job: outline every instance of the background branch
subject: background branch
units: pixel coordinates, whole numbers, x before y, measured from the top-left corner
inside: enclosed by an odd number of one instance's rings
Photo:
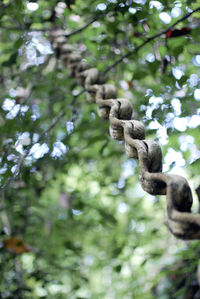
[[[113,64],[106,68],[104,72],[102,73],[104,74],[108,73],[111,69],[115,67],[120,63],[126,58],[127,58],[136,53],[147,44],[153,40],[161,36],[162,35],[168,33],[166,32],[173,28],[178,24],[188,18],[194,13],[200,10],[200,7],[198,7],[198,8],[187,14],[178,20],[173,24],[166,29],[148,38],[140,45],[134,49],[125,54],[126,55],[121,56],[121,58],[115,61]]]
[[[89,21],[83,26],[75,30],[70,33],[65,35],[65,37],[69,38],[70,37],[76,34],[81,32],[91,25],[91,24],[95,22],[99,19],[104,17],[106,14],[102,14],[102,15],[97,16],[91,20]]]
[[[6,27],[2,27],[2,29],[7,30],[25,31],[36,32],[49,32],[57,30],[54,28],[43,28],[39,29],[25,28],[26,24],[24,27],[16,27],[12,26]],[[106,13],[98,16],[97,16],[86,23],[86,24],[79,28],[69,33],[64,35],[64,36],[68,38],[77,34],[83,31],[96,21],[101,18],[103,18],[106,14]]]

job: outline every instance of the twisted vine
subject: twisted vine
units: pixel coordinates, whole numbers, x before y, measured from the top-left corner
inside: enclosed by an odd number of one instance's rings
[[[65,35],[56,36],[56,31],[51,34],[53,49],[58,52],[63,63],[68,69],[69,76],[76,78],[78,84],[82,85],[86,91],[88,102],[96,102],[98,109],[98,115],[103,119],[109,120],[109,129],[111,137],[116,140],[125,141],[125,150],[128,157],[139,160],[140,172],[139,179],[143,189],[150,194],[155,195],[166,195],[167,205],[167,217],[166,224],[170,232],[178,238],[187,240],[200,239],[200,215],[191,213],[192,202],[193,202],[191,190],[187,181],[183,176],[166,174],[162,173],[162,153],[159,144],[152,140],[145,140],[145,129],[143,124],[139,121],[131,119],[133,108],[130,102],[126,99],[122,98],[118,98],[115,86],[104,82],[100,73],[97,68],[93,68],[86,62],[82,61],[81,55],[74,52],[72,45],[68,44]]]

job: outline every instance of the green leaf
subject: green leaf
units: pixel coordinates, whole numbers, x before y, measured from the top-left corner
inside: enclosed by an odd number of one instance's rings
[[[181,77],[179,81],[178,79],[179,84],[183,85],[187,82],[188,78],[188,76],[185,76],[185,75]]]
[[[17,51],[15,52],[11,55],[7,61],[3,62],[2,66],[4,67],[8,67],[16,63],[17,58],[18,56],[18,52]]]
[[[182,45],[180,45],[172,49],[172,52],[171,52],[173,56],[175,56],[176,59],[183,51],[184,50],[184,46]]]
[[[142,79],[148,75],[146,71],[140,71],[136,72],[133,76],[133,80],[138,80]]]
[[[148,63],[148,66],[152,75],[154,75],[160,66],[161,64],[161,62],[157,60],[151,63]]]
[[[23,38],[19,38],[19,40],[18,38],[14,44],[14,48],[16,49],[19,49],[24,42]]]

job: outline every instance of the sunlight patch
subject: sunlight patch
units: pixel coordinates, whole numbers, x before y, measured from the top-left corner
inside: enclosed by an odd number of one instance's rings
[[[149,8],[150,6],[150,10],[151,9],[155,7],[157,10],[161,10],[163,7],[163,6],[159,1],[150,1]]]
[[[196,86],[198,83],[199,79],[198,75],[194,74],[191,74],[190,78],[187,80],[190,84],[190,86]]]
[[[51,154],[51,156],[55,158],[56,157],[60,157],[66,154],[69,149],[70,148],[60,141],[56,141],[58,142],[55,142],[53,146],[53,150]]]
[[[72,133],[74,129],[74,125],[72,121],[67,121],[66,124],[66,129],[69,135],[70,134]]]
[[[133,0],[134,3],[144,5],[146,2],[146,0]]]
[[[134,8],[130,7],[128,10],[131,14],[135,14],[137,10]]]
[[[166,165],[167,165],[167,166],[169,170],[169,166],[173,163],[175,163],[176,166],[181,167],[185,165],[185,161],[181,152],[176,151],[172,148],[169,148],[166,155],[165,156],[164,160]]]
[[[154,54],[150,53],[146,55],[146,60],[151,63],[155,61],[155,58]]]
[[[26,146],[30,144],[31,143],[30,134],[29,132],[25,132],[20,134],[19,133],[18,141],[17,139],[16,146],[18,146],[20,144],[24,146]]]
[[[188,122],[186,118],[175,117],[173,121],[173,124],[176,129],[182,132],[184,132],[187,128],[187,124]]]
[[[175,18],[179,17],[182,13],[182,12],[181,8],[177,7],[174,7],[171,11],[171,15],[174,19]]]
[[[7,119],[12,119],[16,117],[20,110],[20,105],[18,104],[14,106],[6,116]]]
[[[200,101],[200,89],[195,89],[194,94],[194,96],[195,100]]]
[[[165,12],[161,12],[159,15],[159,17],[163,23],[168,24],[171,22],[171,16],[167,13]]]
[[[102,11],[106,10],[107,6],[103,3],[101,3],[97,5],[97,9],[101,11]]]
[[[195,55],[192,60],[193,64],[196,66],[200,66],[200,55]]]
[[[128,205],[125,203],[120,203],[118,206],[118,211],[121,213],[126,213],[128,210]]]
[[[181,114],[181,103],[179,99],[175,98],[171,101],[171,105],[172,104],[174,111],[175,115],[177,116]]]
[[[33,2],[27,2],[26,6],[27,4],[27,9],[31,11],[36,11],[38,9],[39,5],[37,3]]]
[[[174,77],[178,80],[181,79],[181,78],[184,74],[184,72],[178,68],[176,67],[177,68],[172,68],[172,73]]]
[[[75,215],[79,215],[78,216],[83,214],[80,210],[72,209],[72,213]]]
[[[6,111],[10,111],[15,105],[16,101],[8,98],[6,98],[3,103],[2,105],[2,109]]]
[[[45,143],[41,144],[37,143],[33,145],[30,151],[29,155],[30,155],[34,156],[32,157],[36,159],[42,158],[45,154],[49,152],[49,148],[47,144]]]

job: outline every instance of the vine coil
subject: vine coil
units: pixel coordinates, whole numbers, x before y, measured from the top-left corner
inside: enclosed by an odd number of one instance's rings
[[[51,33],[52,45],[55,51],[57,52],[64,65],[68,68],[68,73],[70,77],[76,78],[78,84],[85,88],[87,95],[88,102],[96,102],[98,109],[98,115],[103,119],[109,120],[110,124],[109,129],[110,134],[113,139],[125,142],[125,151],[128,157],[139,160],[140,172],[139,179],[143,189],[150,194],[155,195],[166,195],[167,205],[167,214],[166,224],[170,232],[178,238],[186,240],[200,239],[200,215],[191,213],[192,201],[192,192],[186,179],[182,176],[162,173],[162,154],[161,149],[158,143],[152,140],[145,140],[145,127],[140,121],[131,119],[133,108],[131,103],[126,99],[117,97],[117,92],[115,86],[110,84],[106,84],[97,68],[93,68],[86,62],[82,61],[81,55],[74,52],[73,46],[67,43],[67,38],[63,35],[55,31]]]

